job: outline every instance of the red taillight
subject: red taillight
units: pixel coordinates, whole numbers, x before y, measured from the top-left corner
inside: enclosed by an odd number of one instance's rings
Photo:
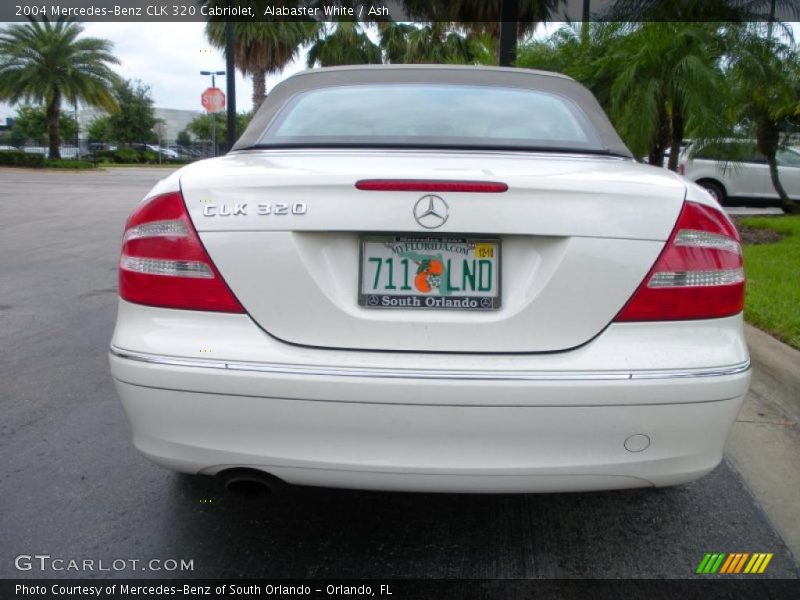
[[[639,321],[703,319],[730,316],[742,311],[744,303],[744,277],[740,238],[734,226],[723,213],[705,205],[687,201],[684,206],[668,242],[648,275],[617,317],[615,321]]]
[[[374,180],[361,180],[356,183],[356,188],[360,190],[377,191],[403,191],[426,192],[457,192],[480,193],[501,193],[508,190],[507,184],[499,182],[475,181],[429,180],[392,180],[376,179]]]
[[[685,164],[683,163],[679,163],[678,168],[678,173],[681,175],[685,175]]]
[[[140,205],[129,217],[126,224],[119,267],[119,292],[121,297],[129,302],[162,307],[195,310],[243,313],[244,310],[225,283],[204,248],[189,218],[180,191],[152,197]]]

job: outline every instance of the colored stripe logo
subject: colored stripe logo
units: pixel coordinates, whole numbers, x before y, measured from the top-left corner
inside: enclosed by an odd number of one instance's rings
[[[760,574],[764,573],[774,553],[706,553],[696,570],[696,574]]]

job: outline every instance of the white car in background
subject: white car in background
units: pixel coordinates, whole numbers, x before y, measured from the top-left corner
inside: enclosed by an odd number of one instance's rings
[[[723,204],[731,204],[752,201],[759,203],[776,202],[779,198],[771,180],[766,157],[758,151],[754,140],[728,140],[720,142],[710,143],[700,147],[688,146],[682,154],[679,166],[679,172],[689,179],[704,187],[716,200]],[[800,201],[800,152],[796,147],[777,150],[776,159],[780,180],[789,197],[793,200]]]
[[[178,153],[174,150],[156,145],[149,145],[149,144],[145,146],[147,150],[159,153],[166,158],[179,158]]]
[[[76,146],[72,145],[61,145],[59,148],[59,154],[62,159],[79,159],[88,156],[88,152],[82,150]],[[42,146],[23,146],[22,151],[29,154],[38,154],[46,157],[49,155],[49,151],[48,147]]]
[[[155,462],[178,471],[257,481],[387,490],[454,492],[535,492],[666,486],[701,478],[721,461],[723,445],[748,388],[750,363],[742,328],[744,278],[738,231],[704,189],[671,172],[636,164],[591,93],[567,76],[519,69],[406,65],[318,69],[297,74],[276,86],[230,154],[184,167],[156,185],[127,219],[119,264],[119,312],[110,352],[111,371],[138,449]]]

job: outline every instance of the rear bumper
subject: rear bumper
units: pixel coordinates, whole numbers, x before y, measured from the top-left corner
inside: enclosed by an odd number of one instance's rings
[[[724,441],[741,405],[742,398],[693,403],[626,406],[471,406],[317,401],[241,395],[228,395],[147,388],[116,380],[117,389],[133,427],[135,447],[154,461],[177,471],[212,474],[230,467],[255,467],[295,484],[411,491],[486,492],[531,492],[587,490],[671,485],[693,480],[711,471],[721,460]],[[446,392],[434,385],[405,382],[405,393],[422,395],[432,400]],[[625,448],[626,439],[644,433],[650,440],[649,448],[634,453]],[[126,369],[119,358],[111,358],[117,372]],[[493,398],[502,399],[503,389],[498,389]],[[651,381],[644,388],[660,385]]]
[[[209,358],[186,352],[158,354],[119,347],[134,338],[123,319],[119,322],[110,360],[116,387],[132,425],[136,447],[155,462],[179,471],[212,474],[231,467],[259,468],[291,483],[369,489],[454,492],[549,492],[673,485],[702,477],[719,463],[726,438],[747,390],[750,376],[748,358],[730,347],[719,350],[729,353],[702,366],[678,368],[663,346],[643,347],[640,337],[637,353],[669,368],[590,369],[580,350],[554,357],[443,356],[439,357],[336,352],[291,347],[262,336],[262,347],[273,345],[273,360],[247,361]],[[199,320],[199,315],[127,306],[122,311],[147,313],[156,331],[172,330],[171,347],[180,348],[194,332],[182,318]],[[622,354],[617,343],[614,364],[632,367],[642,357]],[[740,319],[713,324],[734,336]],[[143,350],[152,339],[146,330],[139,329]],[[222,333],[218,345],[199,350],[210,355],[226,342]],[[611,344],[607,331],[590,344]],[[243,328],[247,317],[226,315],[221,319],[239,319]],[[319,364],[322,357],[338,356],[330,364]]]

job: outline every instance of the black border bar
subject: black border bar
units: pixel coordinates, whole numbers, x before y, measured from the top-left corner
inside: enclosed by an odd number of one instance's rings
[[[523,23],[572,21],[719,21],[800,21],[800,1],[796,0],[480,0],[472,2],[454,2],[450,0],[3,0],[0,4],[0,22],[23,22],[31,18],[41,19],[44,13],[50,20],[66,16],[81,21],[127,22],[256,21],[317,21],[330,22],[346,20],[415,22],[496,23],[514,21]]]
[[[763,600],[782,600],[800,598],[800,581],[748,577],[712,579],[699,576],[695,579],[677,580],[638,579],[634,580],[573,579],[553,580],[524,580],[360,579],[356,580],[208,579],[76,579],[0,580],[0,596],[3,600],[35,598],[50,600],[84,600],[90,598],[106,600],[199,598],[241,600],[254,598],[307,599],[347,598],[352,600],[379,599],[386,600],[497,599],[505,600],[551,598],[570,600],[638,599],[655,600],[675,599],[688,600],[695,598],[712,599],[721,598]]]

